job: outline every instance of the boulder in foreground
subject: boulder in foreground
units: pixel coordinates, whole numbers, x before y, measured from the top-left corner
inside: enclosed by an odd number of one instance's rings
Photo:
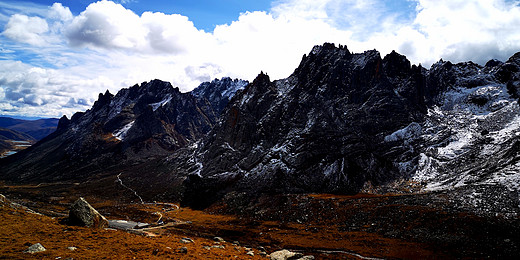
[[[43,252],[47,250],[39,243],[37,243],[32,245],[24,251],[24,253],[28,253],[35,254],[33,253]]]
[[[83,198],[80,198],[71,205],[69,213],[69,223],[75,225],[84,226],[94,228],[103,228],[108,227],[108,220],[103,216],[95,209]]]
[[[303,257],[303,254],[299,253],[292,252],[284,249],[285,250],[282,250],[274,252],[270,255],[270,259],[273,260],[284,260],[295,259],[299,259]]]

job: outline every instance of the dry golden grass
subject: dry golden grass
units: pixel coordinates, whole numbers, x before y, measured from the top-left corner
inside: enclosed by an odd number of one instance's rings
[[[58,219],[26,212],[21,209],[17,209],[4,205],[0,210],[0,259],[64,259],[68,258],[79,259],[261,259],[256,250],[257,257],[248,256],[244,250],[239,251],[230,243],[223,243],[226,249],[213,248],[209,250],[203,247],[215,245],[211,238],[191,237],[195,242],[188,244],[181,244],[180,239],[186,236],[182,233],[168,232],[156,237],[146,237],[141,235],[131,234],[124,231],[105,229],[92,229],[81,227],[68,226],[60,223]],[[41,243],[48,251],[32,254],[22,253],[26,248],[35,243]],[[183,247],[188,247],[188,254],[183,254],[178,251]],[[67,248],[76,246],[77,250],[72,251]]]

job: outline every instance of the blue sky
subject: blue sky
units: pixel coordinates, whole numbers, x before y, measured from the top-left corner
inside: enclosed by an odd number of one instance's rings
[[[492,58],[504,60],[520,50],[520,9],[518,0],[296,0],[250,1],[231,0],[217,1],[189,1],[185,0],[157,1],[122,0],[114,1],[21,1],[5,0],[0,3],[0,115],[58,117],[89,109],[99,93],[108,90],[115,93],[122,88],[157,78],[168,81],[183,91],[189,91],[202,82],[226,76],[251,80],[261,71],[265,71],[274,79],[285,78],[296,68],[303,54],[308,53],[314,45],[330,42],[345,45],[354,53],[377,48],[382,56],[394,50],[405,55],[414,63],[428,67],[441,58],[455,62],[471,60],[482,64]]]
[[[269,11],[272,1],[264,0],[195,0],[172,0],[168,1],[160,0],[127,0],[125,1],[114,1],[133,11],[138,14],[148,11],[153,12],[159,12],[171,14],[181,14],[189,17],[196,27],[208,31],[212,31],[216,25],[229,23],[237,19],[241,13],[255,11]],[[76,0],[70,1],[39,0],[37,1],[21,1],[3,0],[4,2],[17,4],[18,6],[22,3],[36,4],[42,6],[52,6],[52,3],[59,2],[68,7],[73,14],[77,15],[83,11],[88,5],[97,1]]]
[[[249,11],[268,11],[271,5],[271,1],[261,0],[225,0],[221,1],[209,0],[197,1],[183,0],[163,1],[153,0],[151,1],[131,1],[127,4],[123,4],[137,13],[142,13],[146,11],[170,13],[177,13],[189,17],[196,27],[208,31],[212,31],[216,25],[225,24],[230,23],[238,18],[240,14]]]

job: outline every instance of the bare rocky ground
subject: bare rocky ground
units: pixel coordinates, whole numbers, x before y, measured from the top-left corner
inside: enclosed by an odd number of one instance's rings
[[[266,195],[252,200],[243,194],[233,193],[220,202],[203,211],[181,208],[167,204],[149,202],[144,204],[134,197],[125,201],[113,199],[116,192],[96,193],[90,192],[81,184],[67,184],[63,183],[17,186],[0,185],[0,192],[11,200],[27,206],[44,215],[31,214],[22,209],[3,205],[0,209],[2,222],[0,233],[0,259],[54,259],[58,258],[92,259],[265,259],[268,254],[283,249],[314,256],[318,259],[356,259],[371,258],[394,259],[451,259],[468,258],[517,259],[520,251],[520,220],[516,212],[497,213],[493,208],[479,212],[469,212],[453,193],[440,192],[410,195],[377,195],[361,194],[353,196],[323,194],[299,195]],[[98,230],[65,225],[63,221],[70,205],[79,196],[85,197],[96,209],[110,220],[125,220],[151,224],[162,223],[142,232],[128,232],[110,229]],[[30,255],[22,252],[34,243],[40,243],[48,250]],[[190,238],[194,243],[182,243],[182,238]],[[225,242],[214,241],[214,237],[222,237]],[[67,248],[76,246],[77,250],[72,251]]]

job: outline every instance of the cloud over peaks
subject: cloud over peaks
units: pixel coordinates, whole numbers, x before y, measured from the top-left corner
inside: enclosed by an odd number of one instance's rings
[[[102,1],[89,4],[79,15],[73,15],[69,8],[57,2],[50,6],[31,5],[29,9],[9,3],[0,3],[0,71],[0,113],[36,113],[40,115],[53,115],[87,109],[99,93],[108,89],[112,92],[131,85],[156,78],[169,81],[183,91],[189,91],[201,82],[226,76],[251,80],[261,71],[265,71],[274,79],[287,77],[299,63],[302,55],[309,52],[314,45],[330,42],[346,45],[352,52],[361,52],[368,49],[377,49],[384,55],[394,50],[405,55],[415,64],[422,63],[426,68],[441,58],[455,62],[471,60],[482,64],[492,58],[504,60],[520,49],[520,8],[517,0],[319,0],[275,0],[270,10],[241,13],[234,21],[216,26],[212,32],[200,31],[185,15],[156,12],[136,13],[120,4],[128,1]]]

